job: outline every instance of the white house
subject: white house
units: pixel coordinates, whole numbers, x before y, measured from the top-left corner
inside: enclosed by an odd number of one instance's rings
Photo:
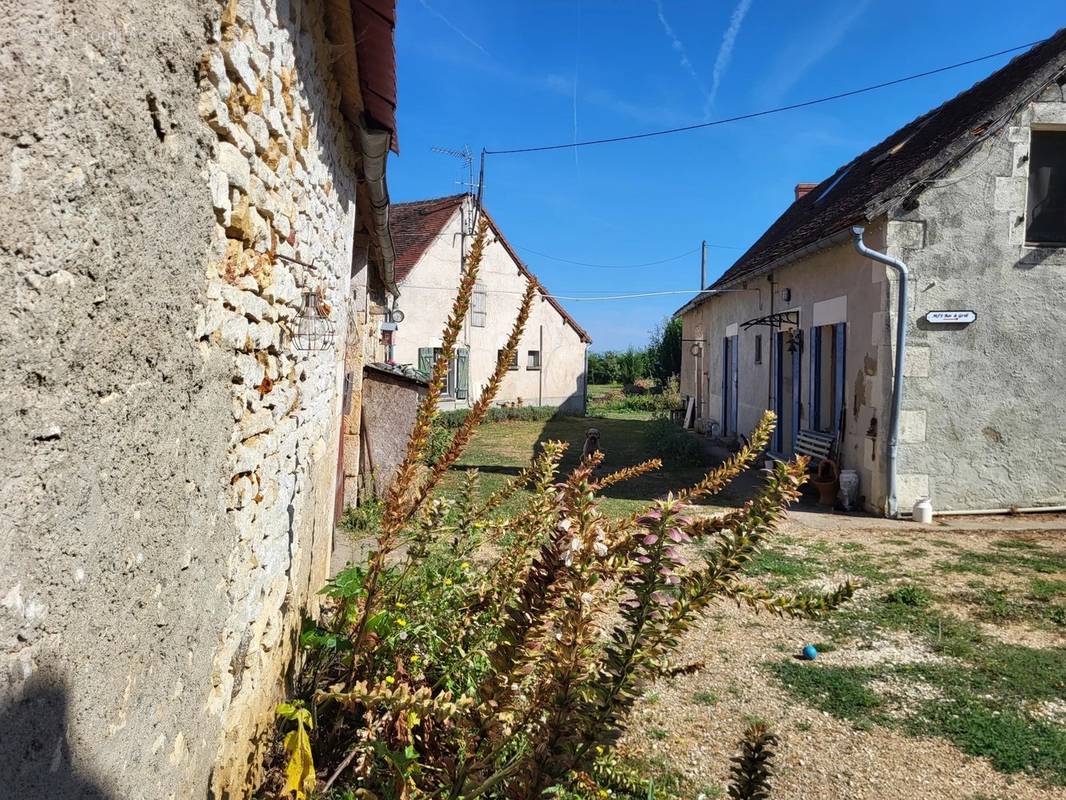
[[[550,296],[507,241],[490,215],[483,210],[489,224],[490,237],[482,260],[470,310],[463,329],[441,407],[447,409],[468,407],[475,401],[495,369],[500,351],[505,345],[528,282],[533,282],[539,289],[515,359],[495,401],[533,406],[555,406],[569,413],[584,413],[586,389],[586,354],[591,338],[560,304]],[[385,335],[393,364],[410,364],[426,374],[430,371],[459,282],[464,259],[473,238],[474,200],[466,194],[393,205],[390,222],[396,253],[396,277],[403,320]]]
[[[683,321],[682,391],[693,399],[699,426],[737,437],[750,431],[765,408],[775,410],[781,422],[772,449],[786,457],[797,451],[797,438],[831,437],[843,468],[857,470],[867,509],[891,515],[908,510],[918,497],[930,496],[936,509],[956,511],[1060,506],[1066,502],[1066,370],[1066,87],[1066,29],[1054,35],[965,92],[911,122],[816,185],[800,184],[783,215],[712,285],[678,311]]]

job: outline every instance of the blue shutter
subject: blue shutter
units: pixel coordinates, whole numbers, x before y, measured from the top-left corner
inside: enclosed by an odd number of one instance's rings
[[[735,336],[731,337],[731,402],[732,406],[731,411],[731,423],[733,432],[739,432],[739,336]]]
[[[846,323],[841,322],[834,325],[835,374],[834,378],[835,388],[833,407],[833,419],[832,430],[840,433],[843,427],[841,423],[844,407],[844,391],[846,356]]]
[[[790,443],[791,453],[795,453],[801,406],[802,360],[801,347],[796,347],[795,352],[791,353],[793,371],[792,382],[793,423],[791,427],[791,439]]]
[[[730,373],[729,360],[730,350],[729,337],[723,338],[722,362],[722,395],[721,434],[726,436],[729,417],[729,389]]]
[[[809,403],[807,417],[807,428],[816,431],[820,429],[821,393],[821,335],[822,331],[820,327],[813,327],[809,329],[808,338],[810,350],[810,373],[808,378],[809,392]]]

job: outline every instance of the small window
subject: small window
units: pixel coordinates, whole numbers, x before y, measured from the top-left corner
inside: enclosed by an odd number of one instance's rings
[[[442,389],[445,397],[449,399],[467,399],[469,395],[469,348],[460,347],[455,349],[455,355],[449,362],[445,385]],[[418,370],[427,378],[431,376],[435,363],[439,361],[443,352],[442,348],[427,348],[418,349]]]
[[[754,364],[762,364],[762,334],[756,334],[754,344]]]
[[[1028,189],[1026,242],[1032,244],[1042,244],[1060,246],[1066,245],[1066,130],[1048,131],[1031,131]]]
[[[539,370],[541,367],[541,354],[539,350],[528,350],[527,367],[528,370]]]
[[[509,370],[516,371],[519,369],[518,358],[518,353],[516,349],[512,354],[508,368]],[[502,349],[498,350],[497,363],[504,357],[505,350]]]
[[[471,325],[474,327],[485,327],[487,319],[487,293],[484,285],[476,283],[472,293],[471,304]]]

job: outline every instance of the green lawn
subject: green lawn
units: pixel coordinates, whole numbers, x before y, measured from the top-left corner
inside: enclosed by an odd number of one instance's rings
[[[788,657],[765,665],[794,698],[863,729],[876,725],[896,729],[908,735],[942,736],[968,755],[986,757],[997,770],[1007,773],[1027,773],[1055,784],[1066,785],[1066,729],[1058,716],[1066,690],[1066,648],[1027,646],[1000,639],[978,622],[1049,634],[1048,642],[1066,642],[1066,554],[1031,541],[1010,538],[994,542],[989,550],[961,550],[950,542],[951,558],[925,560],[925,549],[912,546],[900,556],[887,551],[893,541],[881,541],[882,553],[859,555],[835,545],[828,553],[814,552],[807,542],[805,555],[790,555],[776,548],[763,552],[749,572],[778,588],[797,588],[819,574],[847,572],[862,577],[868,589],[864,597],[821,622],[823,652],[858,651],[888,640],[905,642],[922,656],[906,663],[833,664],[833,658],[807,663]],[[946,579],[961,572],[963,583]]]
[[[546,421],[513,421],[483,424],[478,430],[467,450],[442,484],[444,494],[453,494],[461,482],[463,472],[475,467],[480,473],[482,494],[488,494],[500,487],[529,463],[539,443],[548,440],[559,440],[570,444],[561,466],[566,473],[579,463],[586,432],[592,426],[601,432],[601,446],[606,454],[602,470],[612,471],[647,460],[654,454],[655,442],[649,441],[654,429],[651,414],[639,415],[618,413],[608,417],[577,417],[559,416]],[[704,474],[706,467],[691,464],[667,462],[662,469],[631,481],[609,487],[604,494],[603,511],[609,515],[620,516],[642,507],[651,500],[694,483]],[[520,491],[504,509],[511,511],[521,508],[527,494]],[[728,495],[718,501],[728,502]]]

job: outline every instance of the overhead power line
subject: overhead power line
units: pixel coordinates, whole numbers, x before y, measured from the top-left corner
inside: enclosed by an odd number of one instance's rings
[[[573,265],[604,269],[626,269],[646,267],[663,264],[682,259],[692,255],[699,251],[698,247],[675,256],[649,262],[629,264],[601,264],[578,261],[554,256],[520,245],[514,245],[518,249],[554,261]]]
[[[868,86],[802,102],[696,124],[648,132],[550,145],[483,151],[483,155],[502,155],[551,151],[644,139],[707,128],[813,106],[877,90],[956,69],[1032,47],[1046,40],[1038,40],[948,65]]]
[[[515,244],[517,249],[557,262],[573,265],[601,269],[633,269],[659,265],[683,259],[699,252],[700,248],[698,247],[675,256],[648,262],[629,264],[602,264],[579,261],[550,255],[521,245]],[[739,250],[743,248],[732,246],[707,244],[707,246],[723,249],[732,249]]]
[[[661,296],[711,294],[747,292],[759,291],[755,289],[723,289],[719,290],[703,289],[678,289],[676,290],[653,290],[634,292],[627,292],[610,295],[590,296],[579,296],[544,292],[543,296],[556,300],[563,300],[577,302],[626,300]],[[408,289],[421,289],[455,293],[454,289],[450,287],[410,284],[405,282],[401,286]],[[525,293],[515,290],[497,289],[491,289],[486,292],[490,295],[511,295],[519,297]]]

